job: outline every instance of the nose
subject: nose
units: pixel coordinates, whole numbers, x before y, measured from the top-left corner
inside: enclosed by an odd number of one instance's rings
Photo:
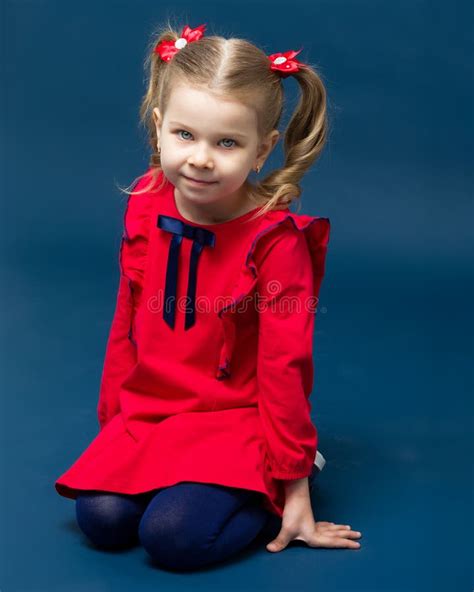
[[[204,168],[204,167],[212,169],[214,165],[212,159],[209,154],[207,150],[201,145],[196,145],[195,149],[188,159],[188,164],[194,166],[198,168]]]

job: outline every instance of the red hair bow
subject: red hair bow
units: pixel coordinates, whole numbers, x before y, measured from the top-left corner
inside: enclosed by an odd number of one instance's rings
[[[285,78],[289,75],[300,70],[299,66],[303,63],[294,58],[303,50],[301,49],[297,51],[292,50],[285,52],[281,52],[272,54],[267,56],[271,63],[270,68],[276,71],[281,77]]]
[[[157,44],[154,49],[154,52],[159,54],[163,60],[167,62],[171,60],[174,55],[188,43],[196,41],[202,38],[206,25],[204,24],[192,29],[188,25],[184,26],[180,37],[175,41],[163,41]]]

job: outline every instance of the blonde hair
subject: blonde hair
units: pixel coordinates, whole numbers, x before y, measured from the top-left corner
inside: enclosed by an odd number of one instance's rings
[[[180,38],[180,31],[168,23],[151,36],[144,67],[148,72],[148,87],[140,106],[140,123],[145,127],[152,153],[148,164],[153,170],[151,183],[139,193],[147,191],[154,185],[161,171],[160,158],[157,149],[157,134],[152,111],[156,106],[163,116],[166,110],[173,86],[176,82],[200,87],[220,98],[231,98],[254,108],[257,114],[259,141],[271,131],[278,128],[283,109],[284,91],[281,76],[271,69],[266,53],[247,40],[239,38],[225,38],[221,36],[204,36],[197,41],[191,42],[174,54],[170,62],[166,62],[153,50],[160,41],[175,41]],[[270,173],[254,185],[249,183],[249,198],[259,206],[257,217],[270,210],[286,208],[301,195],[300,181],[305,173],[321,154],[328,136],[328,124],[325,87],[320,76],[312,66],[305,63],[293,76],[298,83],[301,91],[298,103],[284,134],[284,165]]]

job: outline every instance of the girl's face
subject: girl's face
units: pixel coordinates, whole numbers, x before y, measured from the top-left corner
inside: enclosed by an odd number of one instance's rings
[[[255,111],[239,102],[217,98],[200,88],[175,84],[164,117],[156,107],[153,112],[157,133],[157,142],[161,150],[161,166],[166,177],[175,187],[175,196],[192,212],[200,211],[216,218],[223,218],[242,208],[248,200],[244,184],[251,170],[262,165],[278,140],[279,132],[274,129],[264,142],[259,143],[257,133],[257,123]],[[189,179],[194,179],[204,183],[196,183]]]

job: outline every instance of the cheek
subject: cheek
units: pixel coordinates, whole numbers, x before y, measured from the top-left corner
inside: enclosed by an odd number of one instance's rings
[[[249,168],[251,168],[251,161],[243,155],[239,155],[241,156],[230,159],[226,162],[222,162],[220,168],[224,173],[227,172],[230,178],[235,179],[245,179],[248,173]]]
[[[224,169],[228,169],[230,172],[234,171],[238,171],[246,167],[250,161],[250,158],[248,154],[242,150],[240,150],[227,154],[216,154],[215,159],[216,164]]]
[[[187,160],[189,156],[189,151],[182,145],[177,142],[173,141],[169,141],[163,146],[162,153],[164,153],[164,157],[169,167],[179,167],[183,165]]]
[[[162,156],[160,160],[161,169],[162,169],[166,177],[175,185],[179,176],[178,172],[179,168],[174,161],[163,155],[162,151]]]
[[[181,165],[182,159],[180,156],[180,152],[174,149],[174,146],[162,146],[161,159],[161,163],[163,168],[173,169]]]

